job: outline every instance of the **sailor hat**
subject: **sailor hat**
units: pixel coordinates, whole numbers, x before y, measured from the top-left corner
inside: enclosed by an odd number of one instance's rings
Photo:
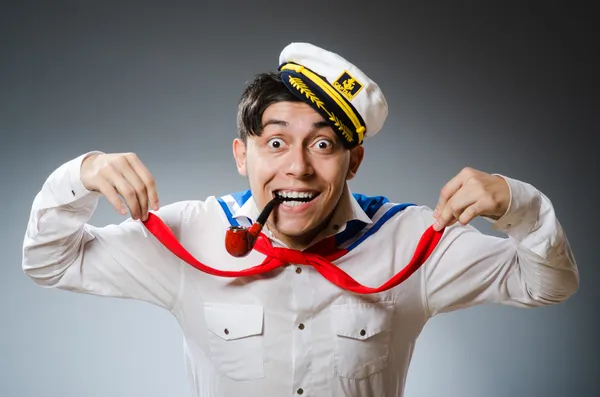
[[[357,67],[339,55],[308,43],[291,43],[282,50],[279,59],[279,68],[282,79],[287,88],[299,98],[321,114],[339,136],[346,147],[351,148],[362,144],[365,139],[373,136],[380,131],[388,114],[388,108],[386,100],[379,86]]]

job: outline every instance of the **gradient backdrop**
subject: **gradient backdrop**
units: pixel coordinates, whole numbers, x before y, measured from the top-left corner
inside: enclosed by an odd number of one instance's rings
[[[187,392],[180,331],[171,316],[150,305],[39,289],[21,271],[21,245],[32,200],[48,175],[60,164],[90,150],[137,152],[157,178],[162,203],[222,194],[248,187],[237,174],[231,154],[237,99],[246,81],[259,72],[277,68],[279,51],[291,41],[309,41],[347,56],[383,87],[391,108],[388,122],[376,139],[367,142],[365,163],[351,186],[354,191],[435,206],[440,187],[466,165],[530,182],[551,197],[571,242],[582,275],[580,292],[562,305],[534,310],[484,306],[437,317],[427,325],[419,341],[409,376],[406,397],[515,397],[520,396],[591,397],[600,395],[598,348],[599,276],[597,247],[598,169],[596,163],[598,126],[598,42],[593,36],[591,8],[526,5],[426,5],[368,0],[363,2],[257,1],[196,2],[188,5],[154,1],[131,3],[89,1],[3,2],[0,7],[0,199],[2,203],[0,301],[0,397],[131,397],[184,396]],[[123,219],[103,200],[92,222],[102,225]],[[490,234],[488,222],[477,220],[474,224]]]

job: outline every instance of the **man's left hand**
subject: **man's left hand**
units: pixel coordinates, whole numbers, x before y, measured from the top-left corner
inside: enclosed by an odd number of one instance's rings
[[[506,213],[510,202],[510,192],[507,182],[500,176],[490,174],[466,167],[446,184],[441,190],[439,200],[434,212],[435,223],[433,228],[438,231],[457,222],[464,226],[478,216],[483,216],[497,220]]]

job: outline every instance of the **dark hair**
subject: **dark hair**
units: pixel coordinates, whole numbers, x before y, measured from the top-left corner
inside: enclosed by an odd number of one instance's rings
[[[260,136],[262,129],[261,123],[262,115],[268,106],[274,103],[284,101],[291,101],[298,102],[301,100],[288,90],[282,81],[279,73],[266,72],[256,75],[254,79],[247,85],[242,94],[238,105],[237,122],[238,135],[245,143],[249,135]]]

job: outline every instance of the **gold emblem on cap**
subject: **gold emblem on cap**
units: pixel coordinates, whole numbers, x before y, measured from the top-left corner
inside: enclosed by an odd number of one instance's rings
[[[359,81],[346,70],[344,70],[342,74],[334,81],[332,85],[349,100],[351,100],[362,90],[363,86]]]

